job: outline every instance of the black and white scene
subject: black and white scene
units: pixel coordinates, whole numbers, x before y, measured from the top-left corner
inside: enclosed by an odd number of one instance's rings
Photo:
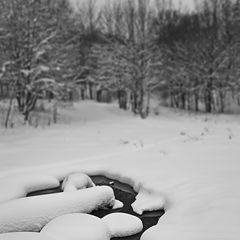
[[[240,240],[240,0],[0,0],[0,240]]]

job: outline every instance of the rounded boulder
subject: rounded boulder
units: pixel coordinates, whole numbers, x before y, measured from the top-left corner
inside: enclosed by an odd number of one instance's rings
[[[103,222],[107,225],[111,234],[111,237],[125,237],[134,235],[142,231],[143,229],[143,224],[141,220],[137,217],[129,214],[123,213],[112,213],[102,218]]]

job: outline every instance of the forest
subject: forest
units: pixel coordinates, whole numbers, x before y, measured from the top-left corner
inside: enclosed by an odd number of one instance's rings
[[[99,102],[111,102],[116,100],[121,109],[130,110],[144,119],[149,115],[151,103],[153,96],[170,107],[210,113],[221,113],[228,112],[229,102],[240,106],[240,74],[239,67],[240,59],[239,55],[240,41],[240,0],[206,0],[196,3],[195,10],[176,8],[170,1],[160,0],[132,0],[108,1],[100,5],[94,0],[83,1],[73,7],[67,0],[1,0],[0,5],[0,108],[6,107],[0,111],[4,118],[4,127],[9,127],[14,109],[19,112],[26,122],[31,120],[31,113],[35,111],[39,102],[43,100],[52,101],[72,101],[90,99]]]

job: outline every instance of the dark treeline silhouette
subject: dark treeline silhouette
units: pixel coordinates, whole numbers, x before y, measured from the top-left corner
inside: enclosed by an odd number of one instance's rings
[[[239,49],[239,35],[238,31],[239,27],[239,1],[221,1],[213,0],[211,1],[206,1],[199,7],[198,11],[190,14],[183,14],[176,12],[170,15],[166,24],[158,30],[159,35],[158,42],[159,46],[162,46],[162,52],[164,55],[164,76],[166,80],[166,87],[168,96],[171,100],[171,106],[191,109],[198,111],[203,104],[206,112],[211,112],[215,111],[224,112],[227,98],[231,96],[233,100],[239,101],[239,73],[238,69],[239,63],[239,59],[238,55]]]
[[[154,4],[148,0],[133,0],[109,1],[99,7],[94,0],[81,1],[75,8],[71,7],[67,0],[0,0],[0,63],[1,67],[0,80],[0,99],[9,99],[9,106],[6,118],[7,125],[13,102],[16,101],[18,109],[28,122],[30,112],[34,110],[38,100],[45,98],[55,98],[63,100],[73,100],[77,92],[81,99],[89,98],[101,102],[108,102],[114,99],[118,100],[120,109],[130,109],[144,118],[149,114],[151,95],[159,95],[172,107],[197,111],[216,112],[226,112],[226,103],[229,99],[233,102],[240,103],[239,67],[240,19],[240,0],[205,0],[191,12],[178,10],[169,2],[162,0],[156,0]]]

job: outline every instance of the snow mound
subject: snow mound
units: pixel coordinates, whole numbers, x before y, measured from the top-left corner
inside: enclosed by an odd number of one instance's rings
[[[31,231],[38,231],[49,222],[56,217],[71,213],[89,213],[96,209],[103,207],[109,206],[113,206],[115,199],[113,191],[111,187],[105,186],[97,186],[97,187],[85,189],[79,191],[64,193],[60,193],[38,196],[13,200],[6,203],[0,204],[0,233],[12,232]]]
[[[95,185],[89,176],[83,173],[75,173],[66,177],[63,182],[62,187],[62,188],[64,192],[75,191],[80,189],[91,188],[89,187],[94,187]]]
[[[0,240],[53,240],[53,239],[44,234],[29,232],[15,232],[17,233],[12,233],[0,234]]]
[[[9,177],[7,178],[1,179],[0,184],[0,193],[1,191],[0,199],[0,203],[15,199],[24,197],[29,193],[35,191],[46,189],[55,188],[59,186],[59,182],[57,178],[51,176],[39,174],[26,174],[20,174],[13,177]]]
[[[129,214],[123,213],[112,213],[102,218],[103,221],[105,222],[109,229],[111,233],[111,237],[125,237],[134,235],[142,231],[143,227],[143,224],[141,220],[137,217]]]
[[[163,198],[161,194],[150,192],[144,189],[140,189],[140,190],[137,196],[136,197],[136,201],[131,205],[134,211],[135,212],[140,215],[143,214],[144,211],[154,211],[164,209],[164,207],[166,203],[165,199]]]
[[[121,201],[117,200],[116,199],[112,208],[113,209],[119,209],[123,207],[124,205]]]
[[[49,223],[43,228],[41,232],[55,239],[62,240],[110,240],[110,234],[108,228],[100,218],[91,215],[85,214],[77,213],[75,214],[70,214],[66,215],[56,218]]]

